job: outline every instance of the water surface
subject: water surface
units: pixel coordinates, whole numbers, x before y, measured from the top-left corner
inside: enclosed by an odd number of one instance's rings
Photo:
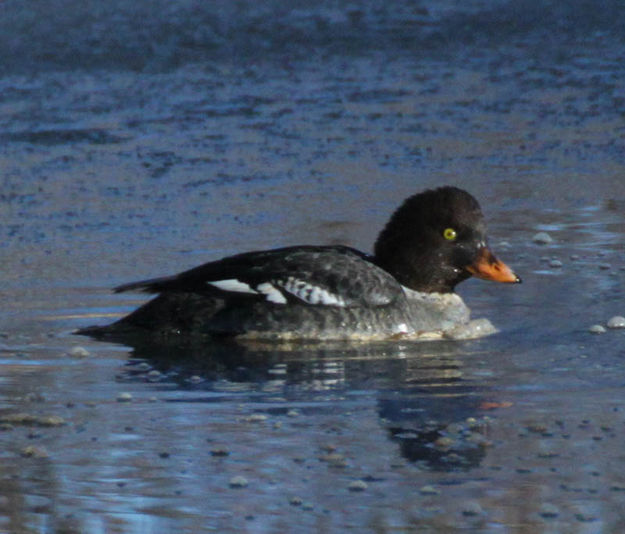
[[[554,7],[531,1],[519,5],[496,1],[366,4],[361,7],[302,2],[288,9],[278,2],[225,4],[216,10],[192,2],[136,3],[5,3],[1,6],[0,125],[2,287],[0,409],[0,530],[11,532],[382,532],[474,530],[484,532],[620,532],[625,521],[623,330],[592,336],[586,329],[625,311],[623,303],[625,204],[623,117],[625,113],[623,15],[618,2],[603,2],[601,11],[581,0]],[[188,346],[144,343],[130,348],[71,335],[79,327],[113,320],[145,301],[140,295],[113,295],[108,288],[132,280],[173,273],[233,252],[294,244],[342,243],[368,250],[392,210],[408,195],[442,183],[463,186],[479,199],[487,216],[492,248],[525,279],[522,286],[504,286],[471,279],[458,289],[477,317],[488,317],[502,330],[497,336],[466,342]],[[531,240],[538,231],[548,231],[555,241],[542,247]],[[232,477],[245,477],[247,487],[232,488]]]

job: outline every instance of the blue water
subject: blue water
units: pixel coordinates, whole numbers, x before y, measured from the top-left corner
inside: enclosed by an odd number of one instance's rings
[[[82,2],[5,2],[0,5],[0,251],[2,270],[0,413],[0,530],[10,532],[363,532],[430,531],[618,532],[623,522],[623,331],[589,335],[587,328],[624,312],[625,238],[623,13],[619,2],[474,2],[310,3]],[[368,250],[391,212],[407,195],[444,183],[462,186],[478,197],[486,214],[492,248],[525,279],[521,286],[504,286],[471,279],[458,288],[476,317],[489,317],[502,333],[477,341],[351,345],[119,346],[71,335],[77,327],[111,321],[145,301],[138,295],[112,295],[109,288],[132,280],[173,273],[230,253],[292,244],[343,243]],[[19,414],[63,417],[62,427],[6,422]],[[555,242],[542,247],[531,240],[538,231],[548,231]],[[230,488],[234,476],[246,477],[246,488]],[[89,351],[85,358],[70,353],[77,345]],[[364,491],[349,491],[354,481],[366,482]],[[118,402],[119,393],[130,393],[131,402]]]

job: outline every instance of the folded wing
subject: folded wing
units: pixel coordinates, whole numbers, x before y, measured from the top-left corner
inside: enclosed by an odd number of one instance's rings
[[[141,291],[149,293],[188,292],[213,294],[232,299],[242,298],[261,299],[279,305],[294,303],[316,306],[351,307],[364,306],[384,306],[403,296],[401,286],[394,278],[371,262],[367,255],[348,247],[326,247],[306,246],[244,253],[208,263],[173,276],[152,279],[126,284],[116,288],[115,292],[132,291]]]

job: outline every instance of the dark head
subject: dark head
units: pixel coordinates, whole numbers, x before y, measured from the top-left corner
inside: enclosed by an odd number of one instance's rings
[[[376,263],[394,276],[403,285],[416,291],[448,293],[453,291],[456,285],[471,276],[503,282],[518,282],[522,281],[504,263],[498,260],[488,248],[485,225],[480,207],[476,199],[465,191],[455,187],[447,186],[432,190],[428,190],[408,198],[395,212],[377,239],[374,251]]]

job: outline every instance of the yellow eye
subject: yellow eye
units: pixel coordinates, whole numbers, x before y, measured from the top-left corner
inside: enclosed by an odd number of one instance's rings
[[[453,241],[455,240],[457,236],[457,232],[452,228],[446,228],[443,233],[444,238],[449,241]]]

